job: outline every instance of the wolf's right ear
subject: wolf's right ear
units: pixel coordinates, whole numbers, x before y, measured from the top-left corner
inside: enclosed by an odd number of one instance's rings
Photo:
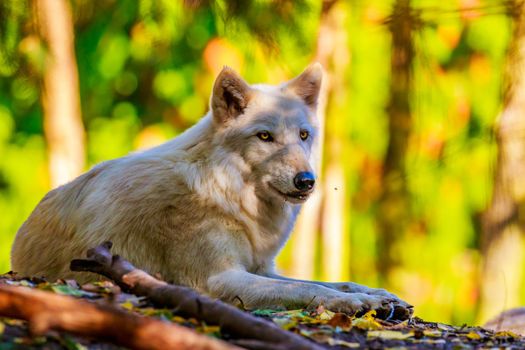
[[[229,67],[225,66],[215,80],[211,101],[211,107],[214,119],[218,122],[221,123],[238,116],[243,113],[244,109],[246,108],[251,97],[252,91],[248,84],[232,69]]]

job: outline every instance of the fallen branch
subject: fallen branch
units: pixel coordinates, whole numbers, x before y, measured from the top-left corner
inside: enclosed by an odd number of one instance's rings
[[[221,332],[236,340],[239,345],[252,349],[262,349],[266,348],[296,350],[316,350],[322,348],[317,345],[296,334],[283,330],[271,322],[251,315],[223,302],[203,296],[190,288],[168,284],[153,277],[144,271],[136,268],[128,261],[117,255],[112,255],[110,251],[112,245],[110,241],[87,251],[87,259],[72,260],[70,267],[72,271],[88,271],[102,275],[112,280],[122,288],[136,295],[145,296],[158,307],[175,308],[180,315],[187,317],[192,317],[212,325],[220,326]]]
[[[113,306],[95,304],[70,297],[18,286],[0,285],[0,316],[21,319],[28,321],[29,330],[32,335],[42,335],[51,330],[64,331],[77,335],[105,340],[118,345],[134,349],[162,350],[167,349],[232,350],[238,348],[222,341],[199,334],[190,329],[174,324],[148,317],[144,317],[130,313]]]

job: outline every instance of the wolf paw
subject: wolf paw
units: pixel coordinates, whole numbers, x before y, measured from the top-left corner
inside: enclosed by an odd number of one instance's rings
[[[342,312],[359,316],[371,310],[375,310],[378,318],[388,320],[404,320],[410,318],[413,313],[413,307],[389,292],[385,295],[368,293],[349,293],[344,297],[331,298],[324,303],[327,309],[336,312]]]
[[[331,286],[339,291],[349,294],[364,294],[382,298],[383,301],[388,303],[388,306],[377,309],[376,308],[378,317],[385,319],[390,319],[403,320],[411,317],[413,313],[413,306],[404,301],[392,293],[391,293],[384,289],[378,288],[371,288],[350,282],[348,283],[336,283]]]
[[[413,313],[413,306],[409,304],[395,295],[391,293],[384,289],[369,288],[366,292],[366,294],[382,297],[386,299],[391,300],[391,304],[390,311],[386,310],[378,310],[378,317],[385,319],[392,319],[403,320],[411,317]],[[388,315],[385,314],[388,313]]]
[[[322,302],[325,306],[328,309],[335,312],[341,312],[348,313],[352,314],[365,312],[374,309],[379,309],[390,302],[379,296],[375,296],[362,293],[351,293],[338,297],[328,299]]]

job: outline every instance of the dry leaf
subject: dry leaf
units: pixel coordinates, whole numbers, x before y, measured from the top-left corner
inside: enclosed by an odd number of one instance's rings
[[[438,330],[424,330],[423,333],[424,336],[433,337],[440,337],[442,336],[442,332]]]
[[[478,333],[474,331],[470,331],[467,335],[466,333],[466,337],[472,340],[478,340],[482,338],[482,336]]]
[[[383,328],[381,324],[375,320],[376,311],[375,310],[371,310],[364,315],[362,317],[353,319],[352,324],[352,326],[363,330],[376,330],[381,329]]]
[[[352,327],[352,318],[342,313],[337,313],[333,315],[333,317],[326,323],[329,325],[333,327],[339,327],[344,331],[349,331]]]
[[[391,330],[374,330],[372,331],[368,331],[367,336],[370,338],[378,338],[390,340],[402,340],[413,337],[414,336],[414,332],[403,333],[403,332]]]
[[[500,331],[495,334],[496,337],[506,338],[509,337],[516,338],[520,337],[515,333],[510,331]]]
[[[350,348],[360,348],[362,344],[354,342],[349,342],[342,340],[331,338],[329,338],[327,342],[328,345],[333,346],[342,346]]]

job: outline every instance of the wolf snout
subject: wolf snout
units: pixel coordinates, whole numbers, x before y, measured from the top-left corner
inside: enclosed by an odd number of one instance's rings
[[[303,192],[312,190],[314,186],[315,182],[315,177],[313,173],[309,172],[299,172],[294,178],[294,184],[296,188],[300,191],[304,191]]]

